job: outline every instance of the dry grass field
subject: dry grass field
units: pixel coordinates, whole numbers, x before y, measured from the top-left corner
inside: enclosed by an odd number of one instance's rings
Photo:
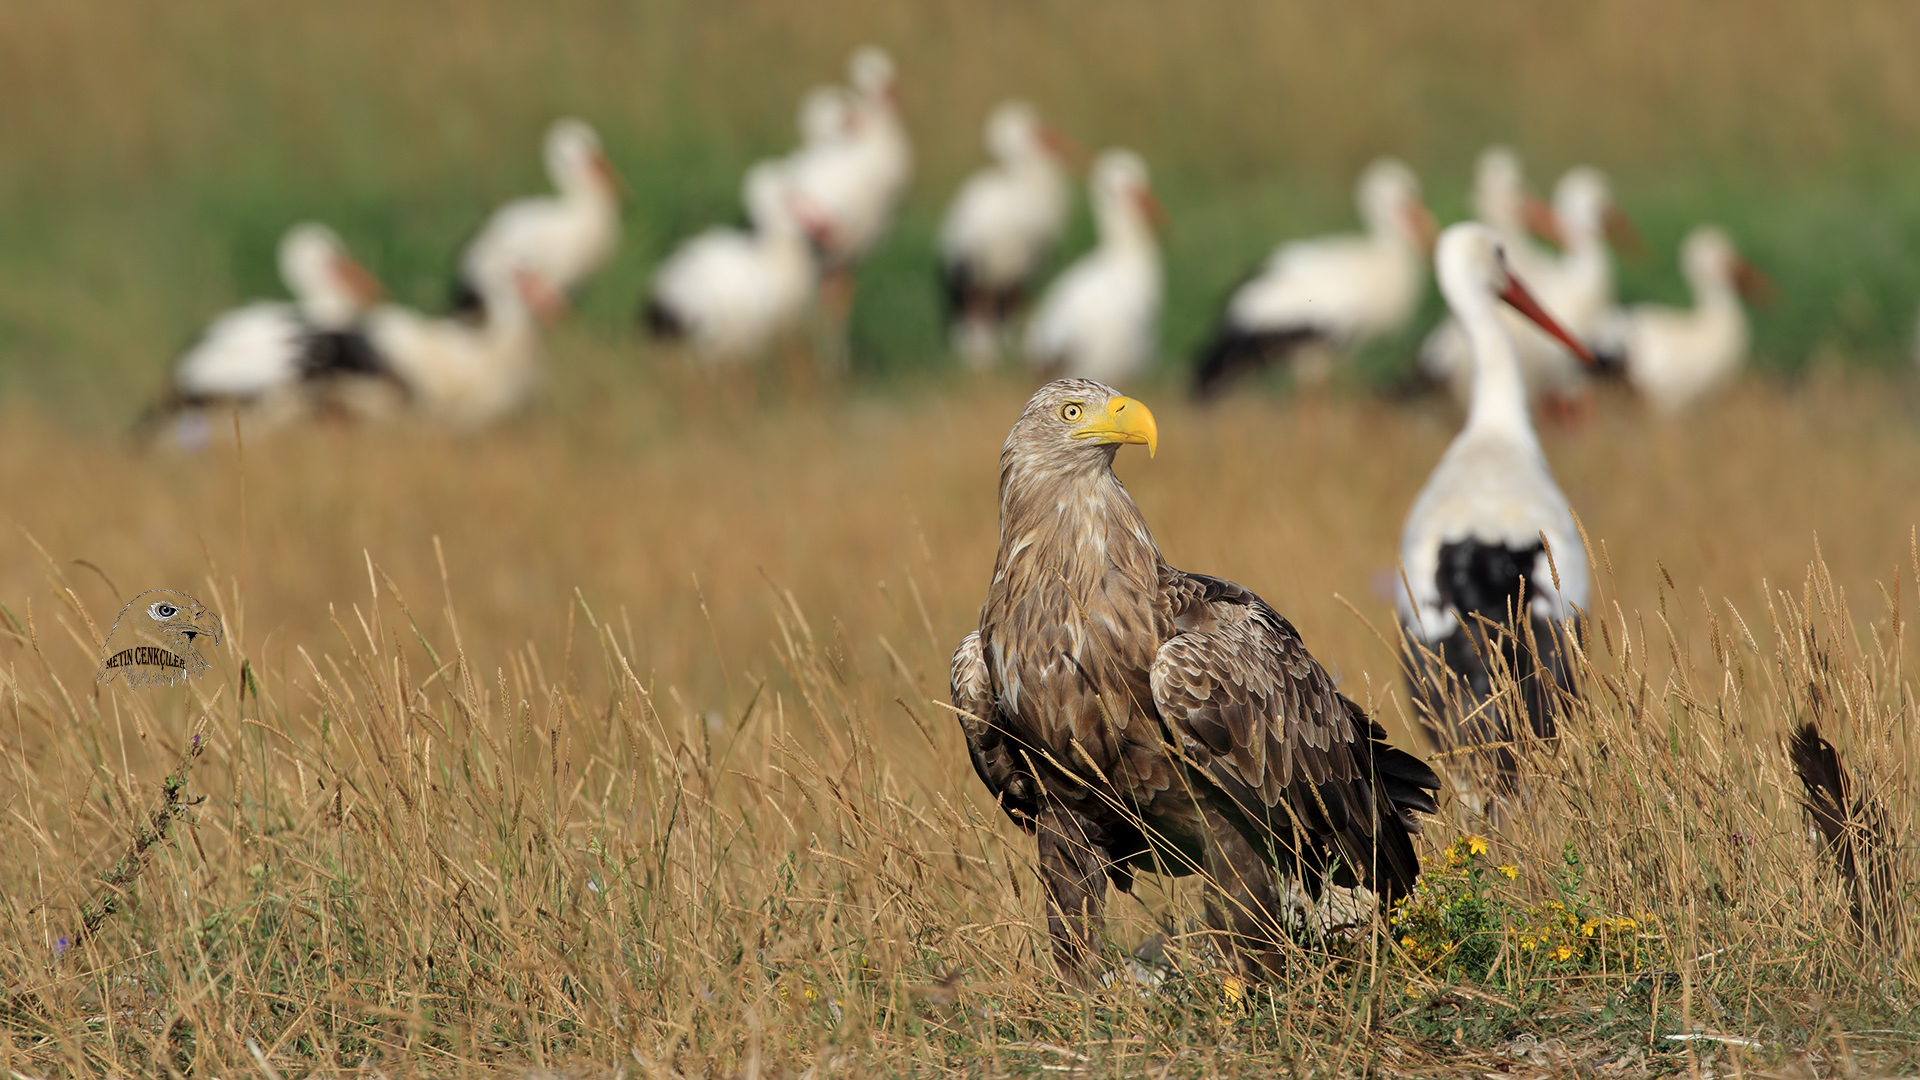
[[[1920,1073],[1920,698],[1918,694],[1920,395],[1905,367],[1920,289],[1920,8],[1895,0],[1429,4],[1117,3],[609,0],[558,6],[491,0],[293,5],[0,2],[0,1032],[0,1073],[11,1077],[449,1075],[819,1078],[879,1075],[1865,1078]],[[977,116],[1005,94],[1031,96],[1083,143],[1142,150],[1172,218],[1162,372],[1137,392],[1160,416],[1161,456],[1119,462],[1171,562],[1245,582],[1290,617],[1344,685],[1411,746],[1386,602],[1402,515],[1460,419],[1448,404],[1380,402],[1366,384],[1405,368],[1414,337],[1384,344],[1319,396],[1257,390],[1205,413],[1186,405],[1180,367],[1229,283],[1278,238],[1351,225],[1350,176],[1375,153],[1406,156],[1444,219],[1459,215],[1472,156],[1490,140],[1515,142],[1541,185],[1579,161],[1606,166],[1656,255],[1620,268],[1623,299],[1680,299],[1671,249],[1696,220],[1723,221],[1782,290],[1755,322],[1755,373],[1696,417],[1665,425],[1608,396],[1588,425],[1543,436],[1601,567],[1576,716],[1524,762],[1530,813],[1496,830],[1450,797],[1421,841],[1430,886],[1387,924],[1298,937],[1284,985],[1245,987],[1194,932],[1198,889],[1149,879],[1111,910],[1112,960],[1157,941],[1160,959],[1089,995],[1055,976],[1028,841],[981,795],[944,702],[949,652],[976,620],[995,550],[994,456],[1030,385],[959,378],[942,351],[927,260],[941,202],[978,155]],[[542,187],[535,143],[556,114],[591,119],[632,186],[623,250],[549,342],[550,385],[526,416],[479,436],[340,425],[220,438],[201,454],[136,453],[121,434],[189,336],[225,306],[280,292],[271,250],[293,220],[327,220],[403,302],[437,310],[457,246],[498,200]],[[660,254],[697,228],[735,217],[740,169],[791,144],[795,97],[871,38],[898,56],[920,177],[892,237],[861,270],[850,382],[711,386],[633,335],[634,302]],[[171,692],[96,685],[102,638],[129,596],[159,586],[196,594],[226,625],[206,678]],[[1864,933],[1800,803],[1785,739],[1807,721],[1836,743],[1856,778],[1887,887]]]
[[[1902,895],[1913,889],[1914,634],[1920,433],[1907,386],[1868,380],[1746,386],[1697,421],[1661,427],[1614,400],[1583,430],[1548,433],[1548,449],[1605,565],[1586,675],[1590,703],[1560,746],[1533,761],[1536,812],[1493,834],[1450,801],[1422,842],[1435,881],[1485,893],[1440,903],[1456,922],[1478,903],[1495,921],[1456,939],[1443,928],[1300,942],[1289,984],[1243,994],[1191,936],[1197,893],[1153,881],[1115,907],[1115,950],[1172,931],[1168,981],[1080,996],[1053,975],[1028,842],[982,797],[943,701],[947,653],[975,618],[994,554],[994,455],[1027,387],[930,383],[898,394],[768,388],[756,404],[696,383],[638,378],[577,335],[554,346],[569,371],[537,413],[489,436],[459,441],[412,431],[306,429],[190,455],[143,456],[19,412],[0,436],[12,526],[0,540],[6,776],[0,831],[0,1065],[24,1074],[233,1074],[346,1070],[479,1074],[538,1067],[645,1076],[860,1076],[888,1073],[1135,1075],[1306,1074],[1636,1076],[1690,1070],[1811,1075],[1910,1067],[1920,925],[1903,901],[1896,933],[1864,944],[1849,928],[1845,894],[1809,833],[1783,747],[1790,723],[1816,718],[1882,806]],[[1449,409],[1346,398],[1236,401],[1206,414],[1148,389],[1162,420],[1162,455],[1120,463],[1171,561],[1247,582],[1296,621],[1316,651],[1407,740],[1378,581],[1391,566],[1399,519],[1457,420]],[[160,585],[186,589],[219,610],[230,633],[209,676],[184,693],[95,688],[100,638],[125,595]],[[1446,849],[1463,834],[1487,834],[1492,851],[1451,864]]]

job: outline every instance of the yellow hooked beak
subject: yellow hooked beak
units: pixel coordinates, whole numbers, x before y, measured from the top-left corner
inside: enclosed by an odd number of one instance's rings
[[[1084,424],[1072,432],[1072,437],[1078,439],[1090,439],[1109,444],[1145,444],[1151,457],[1157,452],[1157,426],[1152,413],[1144,404],[1130,397],[1116,396],[1109,400],[1104,410],[1095,414]]]

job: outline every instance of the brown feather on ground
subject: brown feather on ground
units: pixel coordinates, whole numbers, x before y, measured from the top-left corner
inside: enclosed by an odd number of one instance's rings
[[[1884,942],[1899,929],[1893,908],[1891,851],[1886,834],[1886,817],[1878,802],[1858,793],[1835,748],[1820,735],[1815,724],[1807,723],[1795,732],[1790,743],[1790,757],[1805,790],[1803,804],[1821,835],[1850,897],[1853,925],[1865,938]]]

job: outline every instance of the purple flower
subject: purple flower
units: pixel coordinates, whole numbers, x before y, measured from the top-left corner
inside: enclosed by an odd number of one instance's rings
[[[61,936],[56,942],[53,950],[56,956],[61,955],[70,947],[71,943],[67,937]]]

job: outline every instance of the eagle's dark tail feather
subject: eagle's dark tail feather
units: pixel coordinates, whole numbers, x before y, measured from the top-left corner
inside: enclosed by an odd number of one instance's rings
[[[1322,337],[1318,331],[1309,327],[1291,327],[1269,330],[1250,330],[1238,327],[1223,319],[1213,336],[1196,356],[1194,394],[1197,400],[1210,400],[1224,392],[1232,382],[1288,355],[1297,348]]]
[[[1806,792],[1802,802],[1820,833],[1850,896],[1853,922],[1861,934],[1879,941],[1898,929],[1893,914],[1893,871],[1885,829],[1885,814],[1877,802],[1854,792],[1854,784],[1833,746],[1820,735],[1815,725],[1809,722],[1793,734],[1789,755]]]
[[[1419,873],[1419,861],[1411,840],[1421,827],[1413,812],[1433,814],[1438,810],[1435,796],[1442,783],[1431,767],[1416,757],[1387,743],[1385,729],[1349,700],[1356,724],[1365,724],[1370,734],[1371,765],[1376,779],[1376,790],[1384,793],[1388,805],[1377,808],[1373,827],[1375,859],[1370,887],[1388,907],[1412,891]]]

